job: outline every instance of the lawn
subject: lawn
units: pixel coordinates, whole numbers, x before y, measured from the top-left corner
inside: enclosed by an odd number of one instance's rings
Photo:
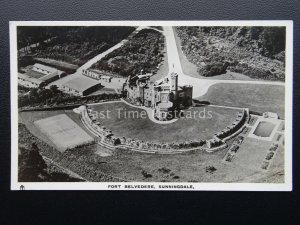
[[[277,175],[283,172],[283,161],[282,163],[283,154],[277,154],[269,171],[262,171],[260,168],[271,142],[256,140],[250,138],[246,138],[231,163],[224,162],[223,159],[227,153],[228,149],[221,150],[214,153],[208,153],[204,151],[198,151],[194,153],[190,153],[173,155],[168,155],[146,154],[121,150],[116,150],[112,156],[102,158],[98,168],[102,171],[110,172],[111,175],[135,181],[156,182],[229,182],[248,182],[275,183],[282,182],[282,175]],[[146,178],[142,175],[142,171],[152,175],[152,177]],[[211,173],[206,170],[209,167],[213,167],[217,170]],[[276,170],[271,168],[276,166]]]
[[[271,159],[271,164],[267,172],[261,169],[262,164],[272,143],[272,142],[260,140],[252,138],[246,138],[230,164],[236,169],[235,175],[236,177],[236,182],[246,182],[269,183],[280,183],[284,182],[284,149],[280,146],[274,157],[273,162]],[[248,177],[246,176],[244,171],[248,172]],[[225,179],[229,179],[226,176]]]
[[[270,148],[272,142],[260,140],[252,138],[245,138],[245,139],[236,154],[231,163],[237,168],[246,168],[252,171],[257,172],[261,171],[261,166],[269,148]]]
[[[280,118],[284,118],[285,89],[284,86],[267,85],[251,84],[226,84],[222,83],[220,84],[216,84],[210,87],[207,93],[196,99],[203,101],[208,101],[212,104],[230,106],[242,107],[246,107],[250,109],[250,111],[260,112],[261,113],[269,111],[278,113]]]
[[[143,110],[129,106],[124,103],[118,102],[120,103],[115,103],[96,105],[92,106],[93,110],[99,112],[97,113],[110,111],[109,117],[101,118],[99,116],[98,120],[102,125],[111,130],[116,136],[123,137],[123,136],[146,141],[173,142],[182,142],[190,140],[200,139],[204,140],[212,138],[213,134],[223,129],[234,121],[239,110],[233,109],[210,107],[211,106],[203,107],[191,108],[185,111],[186,118],[179,118],[176,122],[169,124],[158,124],[150,120],[146,114],[142,119],[142,112]],[[206,118],[200,118],[200,112],[202,117],[206,116]],[[208,118],[210,113],[212,118]],[[194,118],[194,112],[196,116]]]

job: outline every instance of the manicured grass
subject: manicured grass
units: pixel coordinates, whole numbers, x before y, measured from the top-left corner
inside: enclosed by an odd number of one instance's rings
[[[206,77],[199,75],[198,78],[207,79],[226,80],[257,80],[259,79],[254,79],[247,76],[243,74],[229,71],[228,69],[226,72],[227,73],[222,74],[209,77]]]
[[[272,176],[264,177],[259,180],[258,181],[258,182],[275,183],[279,183],[279,182],[283,183],[284,181],[284,151],[285,151],[283,147],[279,146],[275,155],[269,167],[268,172],[269,174],[273,174]]]
[[[159,142],[181,142],[198,139],[206,140],[207,139],[212,138],[213,134],[227,127],[230,123],[234,121],[239,110],[233,109],[210,107],[211,106],[192,108],[186,110],[185,114],[187,118],[181,118],[176,122],[169,124],[158,124],[150,120],[145,112],[143,119],[141,115],[143,110],[129,106],[123,103],[110,103],[108,104],[104,104],[92,106],[93,110],[99,112],[105,112],[110,111],[109,117],[103,118],[98,118],[98,120],[102,125],[111,130],[116,136],[123,137],[123,136],[146,141]],[[206,114],[206,118],[199,118],[199,113]],[[135,117],[128,113],[132,113],[136,112]],[[209,114],[210,112],[213,118],[209,119]],[[188,117],[190,112],[193,118]],[[193,117],[195,112],[196,118]],[[124,117],[126,112],[126,118]]]
[[[284,104],[285,90],[284,86],[267,85],[251,84],[224,84],[222,83],[211,86],[206,94],[196,99],[203,101],[208,101],[212,104],[230,106],[242,107],[246,107],[253,111],[262,113],[267,111],[274,112],[279,114],[280,118],[284,118]]]
[[[247,168],[247,169],[252,171],[257,172],[261,171],[261,166],[264,159],[270,146],[271,146],[272,142],[260,140],[253,138],[245,138],[245,139],[236,154],[231,163],[237,168]]]

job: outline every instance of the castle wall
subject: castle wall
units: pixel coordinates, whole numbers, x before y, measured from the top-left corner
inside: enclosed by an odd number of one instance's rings
[[[192,100],[193,86],[189,85],[185,85],[187,86],[183,86],[184,94],[185,92],[185,98],[188,102],[187,103],[188,106],[192,106]]]
[[[128,81],[125,85],[124,89],[127,90],[127,95],[129,99],[137,104],[141,104],[147,107],[152,107],[158,115],[163,114],[165,110],[159,107],[158,108],[158,104],[163,103],[168,104],[172,104],[172,107],[168,107],[167,111],[172,110],[181,104],[189,108],[192,104],[192,98],[193,88],[190,84],[179,88],[178,85],[178,76],[176,73],[172,73],[171,75],[162,82],[159,83],[158,86],[153,86],[149,81],[149,77],[147,78],[144,77],[140,78],[136,76],[128,79]],[[142,101],[140,103],[136,102],[137,99],[140,99]]]

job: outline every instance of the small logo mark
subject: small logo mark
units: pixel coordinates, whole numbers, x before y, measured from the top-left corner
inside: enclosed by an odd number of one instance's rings
[[[21,192],[23,190],[25,190],[25,186],[23,185],[21,185],[20,188]]]

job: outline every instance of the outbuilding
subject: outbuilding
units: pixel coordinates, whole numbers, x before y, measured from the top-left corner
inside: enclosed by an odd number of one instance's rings
[[[84,76],[79,76],[63,84],[62,87],[63,88],[65,92],[76,95],[81,96],[85,96],[90,94],[100,89],[101,87],[101,83],[98,81],[94,79]]]

